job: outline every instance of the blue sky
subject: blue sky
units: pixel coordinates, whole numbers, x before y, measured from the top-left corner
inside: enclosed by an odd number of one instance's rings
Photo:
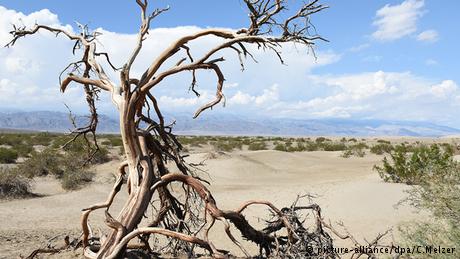
[[[245,73],[239,71],[237,58],[230,53],[224,53],[229,61],[223,66],[227,81],[226,93],[227,105],[212,112],[244,113],[244,115],[301,118],[356,118],[402,120],[423,120],[460,128],[459,110],[460,105],[459,72],[460,54],[455,44],[460,41],[459,18],[455,11],[460,9],[460,1],[407,0],[391,1],[378,0],[370,1],[357,0],[341,1],[324,1],[330,8],[314,16],[313,21],[319,33],[331,42],[318,44],[316,48],[317,61],[304,49],[287,45],[284,50],[287,67],[277,64],[276,59],[265,53],[258,53],[259,65],[248,60]],[[47,34],[19,44],[13,49],[0,49],[0,108],[5,109],[39,110],[44,109],[63,110],[63,102],[70,104],[73,109],[84,113],[84,100],[76,86],[65,96],[59,95],[56,76],[71,58],[69,43],[62,39],[54,39]],[[36,20],[44,23],[71,28],[76,20],[104,32],[101,42],[106,50],[114,53],[114,60],[121,64],[132,47],[139,22],[139,14],[135,1],[82,1],[72,6],[66,1],[53,0],[43,1],[0,1],[0,42],[3,46],[8,39],[8,32],[12,23],[32,23]],[[247,25],[246,11],[241,0],[213,1],[209,0],[191,1],[158,0],[151,2],[152,7],[170,6],[171,10],[154,20],[150,39],[146,43],[146,49],[137,65],[139,74],[156,54],[174,38],[207,27],[217,27],[237,29]],[[204,95],[197,100],[187,91],[191,75],[183,75],[167,82],[154,93],[160,96],[160,104],[168,111],[189,112],[213,96],[213,76],[205,73],[199,77],[199,88]],[[208,39],[194,46],[198,52],[216,44],[215,39]],[[108,100],[101,99],[101,112],[113,114],[114,109]],[[296,5],[299,1],[289,0],[289,4]],[[85,3],[92,7],[90,11],[85,10]],[[10,96],[22,96],[17,100],[13,101]]]

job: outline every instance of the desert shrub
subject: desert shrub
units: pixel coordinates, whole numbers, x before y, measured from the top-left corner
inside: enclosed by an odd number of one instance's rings
[[[62,147],[73,139],[73,136],[71,135],[56,135],[52,140],[51,147],[54,148],[62,148]]]
[[[432,213],[431,221],[421,221],[401,226],[399,230],[402,232],[402,244],[406,246],[411,246],[415,245],[424,247],[434,245],[444,247],[460,247],[460,229],[458,225],[460,221],[460,164],[449,160],[448,164],[435,162],[429,167],[420,168],[419,175],[432,175],[432,177],[425,177],[421,178],[418,186],[415,186],[408,191],[409,197],[406,201],[417,208],[426,210]],[[458,258],[459,253],[457,250],[455,254],[436,254],[434,258]],[[413,254],[410,258],[426,258],[426,254]]]
[[[111,146],[111,144],[110,140],[104,140],[100,142],[101,145],[106,146]]]
[[[34,150],[33,146],[25,144],[20,144],[12,147],[12,149],[16,151],[20,157],[28,157],[33,150]]]
[[[111,146],[114,147],[121,146],[123,145],[123,141],[122,141],[121,137],[111,136],[108,140]]]
[[[395,147],[393,151],[390,152],[390,159],[384,158],[382,166],[374,166],[374,168],[379,174],[382,179],[387,182],[393,182],[410,184],[420,184],[426,177],[430,178],[439,176],[435,175],[440,172],[445,168],[453,167],[451,165],[456,163],[453,159],[453,154],[452,150],[444,149],[439,145],[433,144],[429,146],[421,145],[416,148],[407,148],[407,146],[403,144]]]
[[[322,144],[322,147],[324,151],[343,151],[347,149],[347,147],[344,143],[340,142],[339,143],[335,142],[326,142]]]
[[[281,143],[279,143],[275,145],[274,150],[286,152],[287,151],[286,147],[287,146]]]
[[[178,140],[182,145],[188,145],[196,147],[200,147],[204,144],[208,144],[208,141],[213,139],[211,138],[208,139],[208,138],[204,136],[180,136],[179,135]],[[217,141],[217,139],[214,139],[214,141]]]
[[[303,152],[301,151],[306,151],[307,149],[305,143],[306,142],[297,142],[296,151]]]
[[[283,138],[281,137],[270,137],[269,140],[274,141],[283,141]]]
[[[14,134],[8,133],[0,136],[0,145],[7,145],[12,146],[17,145],[23,143],[23,137],[18,134]]]
[[[37,145],[48,146],[50,145],[53,138],[53,135],[47,132],[42,132],[44,133],[39,133],[35,135],[34,135],[27,141],[29,145]]]
[[[11,163],[15,163],[17,158],[18,158],[18,153],[14,150],[13,149],[0,147],[0,163],[11,164]]]
[[[366,153],[365,154],[365,149],[367,149],[369,147],[364,143],[361,142],[356,144],[350,145],[345,149],[347,150],[343,150],[343,152],[341,156],[345,158],[348,158],[352,156],[360,157],[364,157]]]
[[[317,143],[321,143],[326,141],[330,141],[330,140],[324,137],[319,137],[315,139],[316,144]]]
[[[389,153],[393,150],[393,146],[391,144],[385,143],[381,143],[374,145],[370,148],[370,152],[379,155],[381,155],[385,153]]]
[[[249,138],[245,138],[244,140],[243,138],[242,144],[244,145],[248,145],[248,147],[251,143],[251,139]]]
[[[14,169],[0,168],[0,199],[5,198],[16,198],[28,196],[30,195],[30,180],[23,176],[19,174],[17,170]]]
[[[99,150],[94,153],[95,147],[93,146],[89,147],[84,139],[80,138],[66,146],[65,150],[67,154],[75,159],[80,161],[82,164],[88,162],[92,164],[98,164],[106,162],[110,160],[108,155],[109,153],[107,149],[103,147],[99,146]]]
[[[307,141],[305,144],[305,150],[308,151],[315,151],[319,150],[320,146],[318,143],[310,141]]]
[[[386,140],[380,139],[379,140],[378,138],[377,143],[384,144],[391,144],[391,142]]]
[[[109,152],[106,148],[100,146],[98,151],[92,156],[90,163],[93,164],[99,164],[104,163],[110,161]]]
[[[54,150],[52,149],[48,148],[40,152],[32,152],[30,158],[18,165],[17,169],[20,174],[28,178],[31,178],[40,176],[53,175],[58,176],[62,175],[62,171],[61,167],[63,156]]]
[[[348,142],[357,142],[357,139],[355,138],[352,138],[348,139]]]
[[[86,160],[87,157],[75,151],[69,151],[63,154],[51,148],[47,148],[41,152],[32,152],[31,157],[21,164],[16,169],[17,173],[25,177],[30,178],[49,175],[52,175],[60,181],[62,187],[67,190],[74,190],[79,188],[91,181],[93,176],[87,169]],[[98,159],[96,155],[95,159]]]
[[[62,169],[62,174],[59,178],[63,189],[68,190],[74,190],[78,189],[91,182],[93,178],[94,174],[89,171],[86,167],[83,167],[81,161],[77,161],[69,157],[65,157]]]
[[[257,141],[259,142],[254,142],[250,143],[249,147],[248,145],[248,150],[254,151],[259,150],[266,150],[267,148],[266,143],[262,141]]]
[[[213,143],[214,148],[218,151],[222,151],[229,152],[233,151],[235,149],[242,149],[242,143],[235,140],[220,140],[218,141]]]

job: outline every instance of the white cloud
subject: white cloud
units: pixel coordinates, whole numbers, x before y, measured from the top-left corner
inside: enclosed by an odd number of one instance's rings
[[[210,101],[211,100],[211,96],[209,95],[207,91],[205,91],[199,97],[195,97],[197,96],[187,98],[183,97],[176,97],[166,96],[164,95],[159,98],[159,104],[161,107],[172,108],[185,108],[204,104]]]
[[[277,86],[276,84],[271,87],[267,89],[264,89],[262,94],[257,96],[253,96],[249,94],[239,91],[228,100],[229,104],[229,105],[236,104],[242,104],[244,105],[252,103],[256,104],[257,106],[261,106],[267,104],[272,104],[277,101],[279,100],[279,96],[278,85]]]
[[[417,29],[417,20],[423,13],[424,0],[407,0],[398,5],[386,5],[377,11],[375,21],[374,19],[373,25],[377,26],[377,30],[372,35],[375,39],[383,41],[391,41],[413,34]]]
[[[440,83],[441,84],[436,84],[431,86],[431,93],[435,96],[439,98],[445,98],[449,96],[458,91],[458,86],[454,81],[450,80],[445,80]]]
[[[429,42],[434,42],[438,41],[438,35],[437,31],[433,30],[426,30],[417,35],[417,39],[418,41]]]
[[[229,99],[229,104],[244,105],[248,104],[254,101],[255,99],[255,97],[241,91],[239,91]]]
[[[351,117],[353,112],[363,111],[366,108],[361,106],[345,107],[339,106],[335,106],[328,109],[321,111],[312,112],[313,115],[317,117],[324,118],[324,117],[329,118],[349,118]]]
[[[0,97],[11,102],[2,103],[0,107],[9,106],[18,108],[62,110],[62,103],[72,104],[72,109],[77,112],[86,112],[84,98],[74,98],[81,95],[82,89],[76,85],[68,88],[68,92],[63,95],[59,92],[58,75],[67,64],[78,59],[78,55],[72,56],[73,43],[61,35],[57,37],[52,33],[42,32],[37,35],[31,35],[18,41],[13,48],[0,48],[0,80],[8,78],[10,86],[1,88]],[[306,47],[288,44],[282,48],[282,54],[287,67],[279,63],[275,54],[259,49],[255,46],[247,46],[259,63],[254,62],[250,59],[246,60],[246,69],[242,74],[235,51],[227,50],[216,54],[216,57],[224,56],[228,60],[221,65],[227,81],[224,85],[224,95],[233,96],[238,88],[251,93],[262,93],[254,96],[253,102],[260,106],[277,98],[276,87],[264,90],[263,86],[278,84],[293,87],[301,85],[300,76],[310,73],[314,68],[337,62],[341,56],[331,51],[316,51],[317,60]],[[164,81],[155,88],[155,95],[160,96],[159,100],[165,108],[190,111],[190,107],[204,102],[205,93],[215,93],[216,79],[211,71],[198,71],[197,76],[197,90],[203,94],[200,99],[187,94],[191,78],[190,73],[184,73]],[[142,50],[132,69],[132,76],[140,76],[151,63],[153,59],[179,37],[196,32],[203,29],[195,26],[184,26],[172,28],[157,28],[151,30]],[[0,6],[0,44],[4,45],[12,39],[9,33],[13,24],[23,24],[29,26],[39,23],[72,30],[71,25],[62,25],[57,16],[46,9],[26,15]],[[124,63],[136,43],[137,34],[123,34],[112,32],[99,28],[98,31],[102,33],[99,40],[98,50],[110,53],[111,61],[118,67]],[[202,56],[207,51],[222,41],[212,37],[204,37],[199,40],[191,42],[189,46],[195,58]],[[9,90],[19,84],[23,89],[29,87],[35,89],[33,101],[23,102],[28,98]],[[109,99],[101,98],[99,110],[104,113],[114,113],[114,108]],[[174,58],[164,64],[162,70],[173,65],[187,54],[179,52]],[[116,82],[118,76],[101,59],[101,63]],[[45,108],[39,100],[50,99]],[[259,84],[263,79],[263,85]]]
[[[455,112],[452,112],[458,104],[460,92],[456,83],[450,79],[437,83],[425,78],[416,76],[408,72],[401,73],[378,71],[377,72],[342,75],[311,76],[310,80],[318,87],[329,90],[329,94],[314,97],[309,100],[299,98],[295,101],[280,100],[277,104],[272,104],[269,110],[285,116],[323,118],[327,117],[340,118],[368,118],[398,120],[418,120],[423,116],[429,120],[458,121]]]
[[[341,75],[315,75],[315,68],[338,62],[342,56],[332,51],[317,51],[317,60],[303,46],[287,45],[281,51],[287,66],[281,65],[273,53],[258,50],[256,46],[248,46],[248,50],[252,51],[258,63],[247,60],[245,72],[241,72],[237,56],[230,50],[217,54],[229,60],[221,65],[225,75],[224,94],[228,97],[226,111],[249,115],[289,116],[299,118],[346,117],[393,119],[410,119],[421,114],[426,118],[434,120],[454,118],[458,120],[453,108],[458,102],[460,92],[456,83],[448,78],[441,82],[418,76],[408,72],[401,73],[381,71]],[[79,58],[71,55],[73,43],[61,36],[57,37],[49,33],[44,33],[19,40],[16,46],[8,49],[0,48],[0,108],[40,109],[63,110],[63,103],[69,104],[75,112],[87,112],[82,89],[76,86],[69,87],[67,92],[63,95],[59,92],[58,81],[58,73],[70,62]],[[186,73],[165,80],[152,91],[158,98],[160,106],[168,111],[180,111],[192,114],[198,107],[214,98],[216,79],[212,71],[198,71],[197,76],[198,82],[196,89],[202,94],[199,98],[187,91],[190,85],[191,75]],[[179,36],[192,33],[202,29],[195,26],[160,28],[151,30],[143,49],[133,67],[134,76],[140,76],[157,55]],[[4,44],[10,39],[8,32],[19,17],[26,23],[32,24],[36,21],[57,26],[70,27],[59,22],[58,17],[46,10],[27,15],[0,7],[0,43]],[[111,59],[116,66],[123,64],[135,44],[136,35],[115,33],[101,29],[97,29],[102,32],[100,50],[111,52]],[[221,42],[211,37],[206,37],[190,44],[193,56],[198,57],[210,48]],[[101,113],[111,113],[115,109],[106,95],[102,95],[98,106]],[[164,64],[163,70],[173,65],[186,54],[178,52],[176,59]],[[423,1],[406,1],[404,5],[423,5]],[[354,52],[366,48],[366,44],[355,47]],[[421,12],[421,7],[416,7],[417,12]]]

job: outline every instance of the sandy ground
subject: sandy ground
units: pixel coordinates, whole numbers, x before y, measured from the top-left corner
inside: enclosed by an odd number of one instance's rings
[[[372,169],[374,165],[380,163],[383,157],[369,154],[362,158],[340,158],[341,152],[307,152],[289,153],[269,150],[271,151],[244,151],[231,153],[207,160],[205,168],[212,182],[210,188],[221,209],[234,209],[248,199],[261,199],[270,200],[278,207],[289,206],[298,194],[312,193],[318,196],[313,200],[321,206],[325,219],[333,222],[342,221],[353,234],[360,240],[366,237],[371,240],[379,233],[404,222],[427,217],[424,213],[418,213],[407,206],[394,207],[404,197],[407,186],[399,184],[384,183]],[[16,258],[20,255],[27,255],[33,250],[46,244],[46,240],[59,235],[68,234],[76,236],[80,233],[79,221],[81,210],[89,205],[105,200],[113,181],[112,173],[116,170],[118,161],[113,161],[93,168],[97,175],[95,182],[81,190],[72,192],[63,191],[56,180],[49,178],[36,179],[33,190],[43,197],[20,200],[0,201],[0,258]],[[234,246],[224,237],[215,232],[213,236],[221,248],[238,252],[238,248]],[[250,222],[256,222],[261,213],[267,213],[265,209],[254,208],[247,211],[246,215]],[[93,213],[90,221],[96,230],[99,226],[104,229],[102,213]],[[54,258],[81,258],[80,251],[52,256]],[[116,212],[121,206],[121,201],[127,196],[123,190],[111,210]],[[191,154],[190,160],[197,162],[206,157],[206,153]],[[257,251],[255,247],[250,247],[249,251]],[[218,225],[215,230],[223,230]],[[234,230],[235,237],[238,231]],[[63,239],[59,236],[57,240]]]

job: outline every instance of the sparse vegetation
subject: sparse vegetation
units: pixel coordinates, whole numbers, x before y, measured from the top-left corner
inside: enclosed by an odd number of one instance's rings
[[[393,147],[391,144],[387,143],[379,142],[381,143],[373,145],[370,149],[370,152],[374,154],[381,155],[386,153],[390,153],[393,149]]]
[[[441,145],[435,144],[430,145],[409,146],[402,144],[397,146],[389,154],[389,160],[386,156],[383,160],[383,165],[374,167],[384,181],[389,182],[404,183],[412,185],[421,183],[427,178],[439,177],[437,174],[444,172],[446,168],[451,168],[456,163],[453,159],[453,153],[452,149]]]
[[[347,158],[351,157],[352,156],[360,157],[364,157],[366,153],[365,149],[369,148],[368,147],[365,143],[361,142],[360,143],[349,145],[346,150],[343,151],[342,156],[342,157]]]
[[[263,141],[259,141],[255,142],[251,142],[253,143],[249,144],[248,149],[249,150],[255,151],[260,150],[266,150],[267,148],[266,143]]]
[[[422,157],[422,164],[418,162],[415,170],[418,170],[416,186],[409,190],[409,197],[406,201],[417,208],[426,210],[432,213],[432,219],[428,222],[422,221],[404,225],[399,228],[402,233],[404,245],[412,246],[415,245],[424,247],[434,245],[444,247],[460,247],[460,229],[458,225],[460,221],[460,167],[458,163],[451,160],[449,150],[443,150],[436,145],[428,147],[424,147],[417,152],[417,157]],[[436,258],[453,258],[451,254],[436,254]],[[410,258],[425,258],[426,254],[422,255],[415,254]]]
[[[61,186],[66,190],[74,190],[78,189],[87,184],[91,182],[94,176],[94,174],[89,171],[87,167],[82,166],[81,161],[76,161],[68,157],[64,160],[65,164],[63,166],[62,174],[59,179],[61,182]]]
[[[0,147],[0,163],[6,164],[10,164],[15,163],[17,158],[18,158],[18,152],[12,149],[8,148]]]
[[[0,199],[9,198],[19,198],[29,196],[31,195],[30,190],[30,179],[27,178],[21,175],[15,170],[13,169],[0,167]]]
[[[237,139],[232,139],[230,140],[220,140],[212,142],[212,143],[214,147],[217,151],[221,151],[230,152],[236,149],[237,149],[241,150],[243,144]]]

